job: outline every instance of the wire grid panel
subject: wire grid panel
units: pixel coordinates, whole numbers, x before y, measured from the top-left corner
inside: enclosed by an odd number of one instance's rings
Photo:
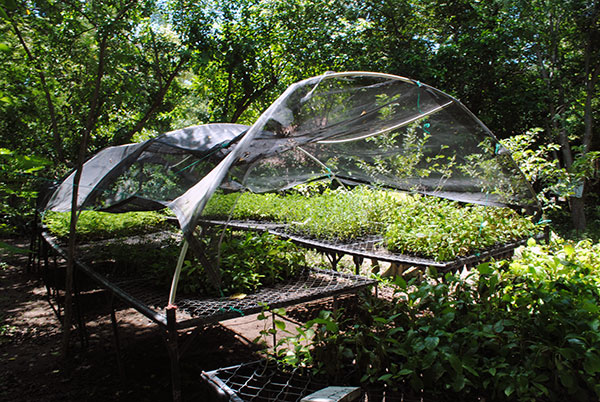
[[[296,368],[287,368],[270,361],[258,361],[202,373],[202,378],[219,394],[231,401],[270,401],[293,402],[299,401],[304,397],[327,386],[326,382],[321,382],[313,376],[307,374]]]
[[[266,305],[274,308],[288,306],[339,294],[348,293],[376,284],[375,280],[355,275],[314,268],[306,268],[301,274],[272,286],[260,288],[257,292],[241,298],[225,297],[204,297],[196,295],[180,295],[177,300],[178,312],[178,328],[184,328],[229,319],[262,311]],[[164,311],[168,304],[168,290],[160,286],[151,278],[134,279],[123,276],[123,272],[99,272],[92,266],[78,259],[77,266],[124,301],[153,320],[162,323],[166,322]],[[44,239],[61,253],[66,253],[53,236],[44,232]],[[93,249],[93,244],[100,246],[103,242],[89,243],[87,247]]]
[[[271,360],[262,360],[201,373],[201,378],[205,381],[220,400],[234,402],[296,402],[313,393],[332,385],[325,380],[323,376],[313,374],[305,368],[290,367]],[[421,393],[417,394],[389,388],[382,385],[374,385],[362,389],[361,402],[416,402],[433,401]]]
[[[337,240],[318,240],[276,229],[269,232],[275,234],[308,248],[312,248],[319,251],[340,253],[382,261],[420,267],[434,267],[441,272],[446,272],[459,269],[465,266],[472,267],[491,258],[500,259],[512,256],[517,247],[526,244],[527,239],[523,239],[509,243],[496,245],[464,257],[458,257],[454,260],[442,262],[427,258],[390,252],[382,245],[383,238],[379,236],[371,236],[349,242],[344,242]],[[542,238],[543,234],[535,237]]]
[[[181,319],[178,323],[179,328],[208,323],[260,312],[267,306],[274,308],[287,306],[339,294],[348,293],[373,285],[377,282],[364,277],[343,273],[312,268],[307,268],[302,274],[270,287],[264,287],[253,294],[249,294],[242,298],[226,297],[194,297],[187,295],[180,296],[177,300],[178,313]],[[148,281],[125,281],[115,285],[150,307],[162,311],[168,305],[167,294],[164,290],[159,291]]]

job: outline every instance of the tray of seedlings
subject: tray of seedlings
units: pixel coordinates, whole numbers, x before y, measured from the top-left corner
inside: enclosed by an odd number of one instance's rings
[[[204,212],[205,224],[226,224],[238,228],[265,230],[289,239],[302,246],[322,251],[347,254],[389,262],[419,266],[433,266],[442,272],[477,263],[490,258],[504,258],[529,238],[540,235],[541,228],[530,219],[509,208],[465,204],[440,198],[357,186],[351,189],[341,188],[336,189],[322,188],[317,191],[294,191],[283,194],[217,193],[208,203]]]

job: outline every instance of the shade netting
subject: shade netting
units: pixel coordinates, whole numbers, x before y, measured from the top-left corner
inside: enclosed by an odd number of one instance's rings
[[[162,209],[171,201],[180,196],[200,180],[221,161],[240,134],[250,127],[237,124],[207,124],[173,131],[140,143],[109,147],[101,151],[92,157],[84,164],[78,190],[78,209],[92,209],[115,212]],[[75,172],[72,172],[53,193],[44,209],[63,212],[70,210]]]

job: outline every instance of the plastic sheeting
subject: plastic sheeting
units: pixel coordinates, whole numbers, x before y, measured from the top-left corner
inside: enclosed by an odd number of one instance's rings
[[[290,87],[264,112],[227,157],[196,185],[168,205],[175,211],[184,233],[189,234],[195,226],[208,199],[224,180],[239,182],[250,191],[263,192],[279,190],[312,180],[334,178],[347,183],[366,183],[393,189],[421,193],[467,202],[522,208],[532,213],[539,207],[535,194],[509,154],[487,127],[456,99],[427,85],[401,77],[377,73],[350,72],[328,74],[296,83]]]
[[[199,180],[218,163],[222,160],[232,142],[249,127],[237,124],[206,124],[173,131],[141,143],[110,147],[103,150],[91,158],[84,164],[78,192],[78,209],[89,208],[117,212],[132,210],[148,210],[164,208],[168,202],[181,195]],[[74,171],[61,184],[52,195],[45,208],[47,210],[63,212],[71,209]]]
[[[539,208],[535,194],[507,151],[485,125],[456,99],[427,85],[406,78],[384,74],[363,72],[328,73],[293,84],[267,109],[251,127],[232,124],[213,124],[178,130],[143,143],[107,148],[85,163],[79,194],[79,207],[115,211],[168,207],[174,210],[185,236],[192,233],[208,200],[218,187],[264,192],[282,190],[311,180],[333,179],[352,184],[364,183],[398,190],[422,193],[467,202],[521,208],[531,212]],[[72,174],[62,183],[47,205],[47,209],[65,211],[69,209],[74,179]]]

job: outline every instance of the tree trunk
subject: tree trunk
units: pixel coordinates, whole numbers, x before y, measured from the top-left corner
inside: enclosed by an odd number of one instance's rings
[[[572,221],[574,229],[579,233],[582,233],[586,228],[585,203],[585,197],[582,196],[581,198],[575,197],[571,197],[569,201],[570,205]]]
[[[63,359],[67,360],[69,356],[73,306],[72,306],[73,276],[75,264],[76,226],[78,215],[78,188],[87,149],[87,143],[99,112],[98,107],[102,78],[104,74],[105,56],[107,45],[107,36],[104,36],[99,46],[99,53],[98,70],[95,78],[94,87],[94,91],[90,99],[90,105],[85,127],[82,136],[78,154],[77,169],[75,173],[72,192],[71,213],[71,217],[67,257],[67,267],[65,283],[65,294],[63,322],[63,335],[61,352]]]

